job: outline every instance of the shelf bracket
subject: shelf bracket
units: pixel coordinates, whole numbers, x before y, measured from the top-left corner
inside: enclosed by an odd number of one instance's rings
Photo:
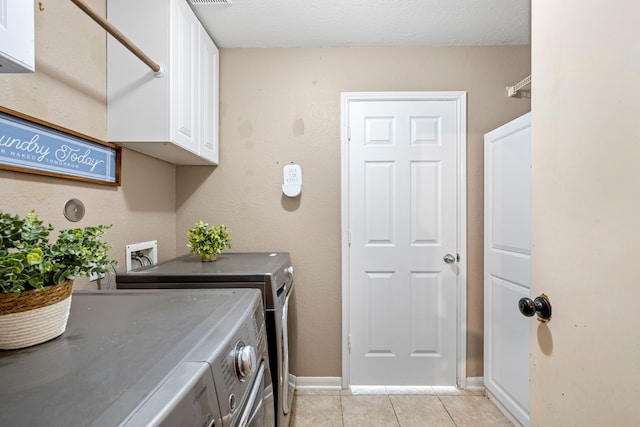
[[[532,79],[531,80],[531,75],[529,75],[521,81],[513,86],[510,86],[506,87],[508,97],[512,97],[516,96],[519,91],[527,85],[531,83]]]

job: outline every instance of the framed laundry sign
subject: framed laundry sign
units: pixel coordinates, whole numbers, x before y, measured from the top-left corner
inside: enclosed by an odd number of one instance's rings
[[[114,186],[120,186],[121,158],[121,148],[117,146],[43,121],[0,106],[0,169],[22,172]]]

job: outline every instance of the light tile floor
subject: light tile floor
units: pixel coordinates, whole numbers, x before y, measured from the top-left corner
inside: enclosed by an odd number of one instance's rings
[[[378,426],[421,427],[513,427],[513,425],[485,395],[484,390],[458,390],[451,388],[437,388],[425,387],[409,389],[405,388],[396,389],[382,387],[361,389],[345,390],[297,390],[293,406],[291,421],[291,427],[341,427],[374,427]]]

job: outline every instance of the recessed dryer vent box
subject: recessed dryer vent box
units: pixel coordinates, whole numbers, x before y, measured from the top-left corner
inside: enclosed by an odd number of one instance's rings
[[[157,263],[157,249],[158,245],[157,240],[151,241],[126,245],[126,255],[125,259],[126,263],[126,271]]]

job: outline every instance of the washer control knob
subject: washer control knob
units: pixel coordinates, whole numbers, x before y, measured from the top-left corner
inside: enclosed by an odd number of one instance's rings
[[[236,346],[235,354],[235,358],[236,372],[238,376],[241,380],[245,378],[251,374],[255,370],[256,364],[256,351],[254,347],[250,345],[245,345],[241,340]]]
[[[290,278],[293,276],[293,266],[289,266],[284,269],[284,271],[286,276]]]

